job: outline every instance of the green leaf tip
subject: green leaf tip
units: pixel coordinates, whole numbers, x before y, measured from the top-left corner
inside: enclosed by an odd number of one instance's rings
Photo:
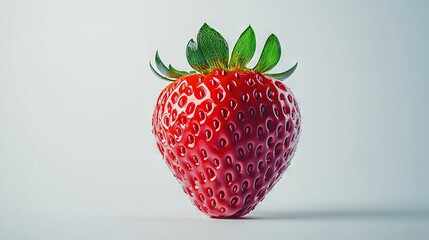
[[[296,69],[298,65],[298,61],[295,65],[288,70],[280,73],[266,74],[266,75],[282,81],[286,79],[293,74]]]
[[[157,74],[156,73],[157,76],[160,75],[164,77],[163,79],[166,78],[170,80],[173,79],[178,78],[184,75],[188,74],[188,72],[175,69],[171,64],[167,68],[166,66],[162,61],[159,55],[159,53],[157,49],[155,56],[155,62],[156,66],[160,73],[156,72]],[[150,64],[151,69],[154,70],[152,65]]]
[[[175,69],[170,63],[168,68],[169,70],[169,71],[179,76],[179,77],[185,75],[189,74],[188,73],[188,72]]]
[[[266,72],[270,70],[276,66],[280,59],[281,53],[281,49],[279,41],[277,37],[273,34],[271,34],[266,41],[260,57],[258,62],[254,68],[254,70],[261,72],[261,73]]]
[[[155,70],[152,65],[150,61],[149,60],[149,65],[152,72],[158,77],[164,80],[170,81],[174,81],[175,79],[168,78],[162,75]]]
[[[155,56],[155,63],[157,68],[160,72],[161,74],[171,77],[170,75],[170,71],[169,70],[162,61],[159,55],[159,53],[157,49]]]
[[[266,73],[277,65],[281,56],[281,48],[280,43],[276,35],[272,34],[267,38],[256,66],[251,70],[247,66],[254,56],[256,48],[256,37],[253,29],[250,24],[242,33],[235,44],[230,57],[228,44],[222,35],[205,22],[199,30],[196,40],[190,39],[186,47],[186,57],[189,64],[195,71],[184,71],[178,70],[171,65],[166,66],[161,59],[157,50],[155,56],[155,64],[157,71],[149,61],[150,68],[154,74],[164,80],[173,81],[182,76],[197,73],[208,74],[215,68],[219,68],[227,70],[239,69],[246,72],[251,71],[259,72],[267,76],[280,80],[284,80],[293,74],[297,67],[298,63],[286,71],[278,73]]]
[[[186,49],[186,54],[187,60],[190,66],[197,71],[206,73],[205,72],[210,68],[207,62],[201,49],[196,42],[192,39],[188,42]]]
[[[197,36],[197,42],[198,46],[201,50],[210,68],[219,68],[226,69],[228,68],[229,52],[228,45],[226,41],[222,35],[214,29],[209,26],[209,25],[205,23],[200,29]]]
[[[256,48],[256,37],[254,31],[250,25],[246,28],[246,29],[240,36],[235,45],[232,52],[231,57],[230,64],[229,64],[231,68],[237,68],[244,69],[250,61],[254,55]]]

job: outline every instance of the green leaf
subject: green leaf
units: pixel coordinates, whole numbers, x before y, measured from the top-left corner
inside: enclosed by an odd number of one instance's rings
[[[168,68],[165,65],[160,58],[159,55],[158,51],[156,51],[155,60],[156,65],[159,71],[166,76],[170,78],[178,78],[184,75],[189,74],[185,71],[181,71],[176,69],[170,64]]]
[[[256,46],[256,37],[254,32],[251,26],[249,25],[245,31],[241,34],[234,47],[232,53],[231,57],[230,66],[232,68],[236,67],[242,69],[244,69],[248,63],[249,63],[253,56],[255,52]]]
[[[278,38],[273,34],[271,34],[266,41],[259,60],[254,69],[255,70],[262,73],[270,70],[276,66],[280,59],[281,51],[280,44]]]
[[[157,68],[160,72],[162,74],[170,77],[170,72],[168,68],[166,67],[162,61],[159,56],[158,49],[156,52],[155,59],[155,63]]]
[[[180,77],[184,75],[187,75],[188,73],[188,72],[175,69],[170,63],[169,67],[169,71],[174,73],[175,74],[179,75]]]
[[[201,50],[196,42],[192,39],[187,43],[186,54],[187,60],[191,67],[197,71],[202,72],[204,73],[208,71],[210,67],[209,66]]]
[[[205,23],[200,29],[197,38],[197,42],[208,64],[212,68],[218,68],[227,69],[228,67],[229,52],[228,45],[226,41],[222,35]]]
[[[160,78],[164,80],[171,81],[175,81],[175,79],[171,79],[164,76],[157,72],[153,67],[149,61],[150,68],[155,75]]]
[[[286,79],[293,74],[297,67],[298,63],[298,61],[293,67],[288,70],[284,72],[271,74],[266,74],[266,75],[282,81]]]

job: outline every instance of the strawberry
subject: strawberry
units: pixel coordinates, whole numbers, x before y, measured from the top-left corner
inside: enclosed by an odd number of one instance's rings
[[[211,217],[222,218],[243,216],[253,210],[279,180],[290,164],[300,137],[301,115],[293,93],[279,80],[284,80],[295,71],[297,64],[285,72],[272,74],[266,73],[278,63],[281,51],[278,39],[273,34],[268,37],[256,66],[252,70],[246,67],[254,54],[256,46],[255,34],[250,26],[242,33],[235,46],[229,59],[228,45],[223,37],[214,29],[204,24],[199,31],[196,43],[192,38],[187,45],[186,54],[188,62],[195,71],[187,72],[177,70],[170,65],[166,67],[156,52],[155,61],[158,73],[149,62],[153,73],[165,80],[173,81],[160,93],[153,115],[152,124],[157,146],[166,163],[182,186],[184,191],[198,209]]]

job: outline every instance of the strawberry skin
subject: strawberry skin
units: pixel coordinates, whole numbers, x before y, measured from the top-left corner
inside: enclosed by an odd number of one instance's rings
[[[206,74],[195,73],[182,76],[165,88],[159,96],[153,116],[152,123],[157,146],[163,158],[195,206],[210,217],[241,217],[252,211],[278,181],[289,166],[297,145],[301,130],[301,115],[294,95],[281,81],[266,76],[254,70],[248,71],[237,69],[225,70],[215,68]]]

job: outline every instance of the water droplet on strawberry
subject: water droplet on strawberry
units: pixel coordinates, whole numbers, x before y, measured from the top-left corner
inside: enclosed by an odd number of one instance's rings
[[[231,183],[232,181],[232,174],[231,173],[227,173],[226,175],[226,179],[228,183]]]
[[[197,94],[196,96],[200,99],[204,98],[206,95],[206,90],[204,88],[200,87],[199,89],[198,87]]]
[[[262,150],[263,146],[262,145],[258,145],[257,149],[256,147],[255,155],[256,157],[260,157]]]
[[[220,165],[220,161],[216,158],[214,158],[213,161],[214,164],[216,169],[219,169]]]
[[[188,141],[187,144],[189,148],[193,148],[194,146],[194,136],[192,135],[188,135],[187,140]]]
[[[220,192],[219,190],[218,196],[220,200],[221,198],[221,200],[225,198],[225,192],[221,190]]]
[[[238,198],[237,197],[233,197],[230,202],[231,207],[232,206],[235,206],[237,204],[238,200]]]
[[[249,99],[249,94],[246,93],[241,96],[241,100],[243,103],[247,103]]]
[[[201,201],[205,201],[205,198],[203,194],[201,193],[199,194],[199,198]]]
[[[187,102],[187,96],[185,95],[181,97],[180,98],[178,104],[179,107],[182,108],[184,107]]]
[[[290,131],[291,130],[290,127],[290,123],[289,120],[286,124],[286,131]]]
[[[240,164],[236,164],[236,170],[239,174],[241,171],[241,165]]]
[[[228,123],[227,127],[228,125],[228,129],[230,132],[234,132],[235,127],[233,123]]]
[[[245,191],[247,190],[248,185],[248,181],[244,181],[242,184],[242,190]]]
[[[225,119],[228,117],[229,113],[228,109],[224,108],[223,107],[220,111],[222,117]]]
[[[208,195],[211,197],[213,196],[213,192],[212,188],[208,187],[207,190]]]
[[[279,117],[279,111],[277,107],[275,106],[277,105],[273,105],[273,112],[276,119],[280,118]]]
[[[237,193],[238,189],[238,186],[236,185],[234,185],[232,191],[234,192],[232,193]]]
[[[213,106],[212,101],[208,100],[205,102],[205,109],[208,113],[209,112],[213,109]]]
[[[237,119],[240,121],[244,121],[244,113],[241,111],[237,113]]]
[[[260,112],[262,117],[264,117],[266,115],[267,111],[267,109],[265,105],[263,104],[261,104],[260,107]]]
[[[254,90],[253,95],[254,99],[257,100],[261,99],[262,97],[262,93],[260,91],[256,90]]]
[[[210,79],[209,83],[210,81],[210,83],[213,87],[217,87],[220,83],[220,80],[219,79],[214,77],[215,78]]]
[[[226,159],[227,164],[230,165],[232,164],[232,158],[229,156],[227,156]]]
[[[251,195],[250,194],[245,197],[245,202],[244,200],[245,204],[249,203],[251,199]]]
[[[184,146],[180,146],[179,150],[180,156],[183,156],[181,157],[185,156],[186,152],[186,148]]]
[[[248,143],[247,146],[248,151],[251,152],[253,149],[253,144],[252,143]]]
[[[197,156],[193,155],[192,158],[192,160],[195,165],[195,166],[199,166],[199,164],[200,164],[198,159]]]
[[[174,104],[176,104],[178,98],[178,94],[179,93],[175,92],[171,95],[171,102]]]
[[[255,109],[252,107],[249,108],[249,114],[251,118],[252,116],[252,119],[255,115]]]
[[[263,133],[263,129],[260,125],[257,130],[257,136],[260,137],[261,137]]]
[[[206,138],[206,140],[210,140],[212,136],[212,132],[210,130],[206,130],[205,132]]]
[[[234,142],[238,142],[240,138],[240,134],[237,132],[233,134],[233,140]]]
[[[267,143],[266,143],[268,147],[271,147],[273,143],[273,137],[270,136],[267,140]]]
[[[263,166],[263,161],[259,161],[258,165],[257,169],[258,167],[258,170],[262,170]]]
[[[192,171],[192,166],[188,163],[186,163],[186,167],[188,171]]]
[[[199,130],[200,130],[199,124],[194,122],[192,125],[192,128],[195,135],[198,135],[199,134]]]
[[[213,126],[215,130],[219,130],[220,128],[220,122],[219,121],[215,119],[214,121],[213,119]]]
[[[213,199],[210,200],[210,205],[212,208],[216,207],[216,201]]]
[[[202,155],[204,160],[206,160],[208,156],[207,153],[208,152],[204,149],[202,149],[201,152]]]
[[[219,145],[221,148],[222,148],[226,146],[226,140],[222,138],[221,140],[220,138]]]
[[[186,114],[190,115],[193,114],[193,113],[195,109],[195,103],[191,102],[187,105],[186,112]]]
[[[239,156],[243,158],[244,156],[244,151],[242,147],[239,147],[237,151]]]
[[[237,104],[235,100],[233,99],[232,98],[229,102],[231,108],[234,109],[236,108]]]
[[[198,113],[199,118],[200,122],[204,122],[204,121],[206,117],[206,113],[205,115],[204,111],[200,110]]]
[[[259,177],[257,177],[254,182],[254,188],[257,189],[258,189],[260,184],[260,180]]]
[[[253,164],[249,164],[247,168],[247,172],[250,174],[253,173]]]
[[[246,126],[245,129],[245,133],[246,135],[250,135],[251,131],[251,127],[250,126]]]

